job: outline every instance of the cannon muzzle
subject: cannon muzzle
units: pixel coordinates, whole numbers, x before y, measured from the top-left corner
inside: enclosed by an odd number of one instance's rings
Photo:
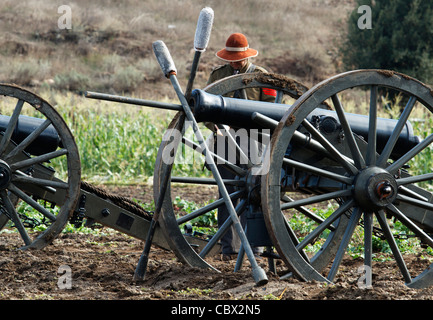
[[[202,90],[197,89],[192,92],[190,104],[193,106],[195,118],[199,122],[209,122],[225,124],[235,128],[257,129],[264,128],[260,124],[251,119],[254,113],[259,113],[274,120],[279,121],[289,109],[290,105],[248,100],[232,98],[209,94]],[[317,108],[306,118],[311,122],[319,123],[322,131],[327,132],[341,128],[336,111]],[[404,126],[397,143],[391,155],[394,160],[400,157],[420,142],[420,138],[414,135],[413,128],[409,121]],[[383,150],[397,123],[397,120],[381,118],[377,118],[377,143],[378,153]],[[362,137],[367,141],[369,128],[369,116],[347,113],[345,115],[354,133]]]

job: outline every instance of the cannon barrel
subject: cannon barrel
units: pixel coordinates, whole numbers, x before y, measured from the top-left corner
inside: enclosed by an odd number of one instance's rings
[[[195,118],[199,122],[209,122],[226,124],[235,128],[258,129],[263,127],[252,119],[253,113],[259,113],[274,120],[279,121],[289,109],[290,105],[240,99],[230,98],[211,94],[199,89],[195,89],[192,93],[190,104],[193,106]],[[397,143],[398,148],[394,148],[391,157],[395,159],[400,157],[420,142],[420,138],[414,135],[413,128],[409,121],[404,126]],[[316,108],[307,118],[310,122],[319,121],[322,125],[321,129],[327,131],[338,130],[340,126],[336,112],[320,108]],[[377,118],[377,142],[378,152],[382,151],[394,129],[397,123],[397,120],[381,118]],[[369,128],[369,116],[347,113],[345,115],[354,133],[362,137],[367,141]]]
[[[33,155],[39,155],[54,151],[61,145],[61,141],[59,136],[55,128],[51,124],[24,150]],[[21,142],[41,125],[44,121],[44,119],[26,116],[19,116],[15,129],[13,132],[11,139],[17,144]],[[10,116],[0,115],[0,132],[5,132],[8,126],[10,121]]]

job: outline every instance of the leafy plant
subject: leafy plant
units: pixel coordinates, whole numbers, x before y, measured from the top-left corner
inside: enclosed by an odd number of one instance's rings
[[[361,69],[376,68],[393,70],[408,74],[422,81],[432,82],[433,61],[432,46],[433,33],[430,27],[433,22],[433,3],[429,1],[413,0],[378,1],[366,0],[358,0],[348,20],[348,29],[346,38],[340,49],[343,57],[343,62],[347,69]],[[358,8],[362,5],[368,5],[371,9],[372,29],[359,29],[358,24],[359,15]]]
[[[212,235],[216,233],[217,229],[217,210],[213,210],[193,219],[188,222],[193,228],[193,232],[197,232],[204,233],[208,235]],[[195,202],[182,199],[177,195],[174,202],[175,209],[180,211],[184,214],[188,214],[198,209],[199,207]],[[184,224],[180,226],[183,231]]]
[[[192,295],[196,295],[200,296],[207,295],[211,294],[213,290],[211,289],[206,289],[192,288],[188,287],[185,289],[177,291],[177,293],[183,295],[187,296]]]

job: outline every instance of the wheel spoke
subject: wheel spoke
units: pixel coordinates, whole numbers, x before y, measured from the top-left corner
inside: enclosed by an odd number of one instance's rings
[[[282,101],[284,93],[282,90],[277,90],[277,95],[276,95],[274,103],[280,103],[278,104],[282,103]]]
[[[283,162],[289,166],[292,167],[317,175],[341,182],[345,184],[351,185],[353,183],[353,179],[350,178],[346,176],[340,175],[340,174],[329,171],[301,162],[286,158],[285,159],[284,157]]]
[[[381,167],[385,167],[385,166],[398,139],[403,129],[417,100],[415,97],[411,96],[398,121],[379,158],[377,162],[377,166]]]
[[[324,219],[323,219],[306,208],[302,206],[294,208],[302,214],[319,224],[323,223],[324,221]],[[281,200],[285,202],[291,202],[296,201],[290,197],[286,195],[284,195]],[[336,229],[332,226],[331,226],[328,228],[332,231]]]
[[[171,177],[171,182],[179,183],[196,184],[217,185],[217,183],[215,179],[209,178],[205,178],[185,177]],[[224,179],[222,180],[225,185],[239,186],[243,186],[245,185],[245,181],[241,180],[231,179]]]
[[[339,119],[340,123],[341,124],[347,140],[351,151],[352,157],[355,163],[355,166],[359,169],[365,168],[365,162],[356,142],[352,131],[345,115],[344,110],[338,97],[336,93],[331,98]]]
[[[241,176],[245,176],[247,172],[246,170],[230,162],[219,156],[211,151],[209,151],[210,156],[211,156],[217,161],[218,165],[222,165],[223,166],[232,172]],[[185,145],[190,147],[195,151],[199,152],[204,155],[204,149],[200,146],[187,138],[183,137],[182,136],[182,141]]]
[[[26,245],[30,245],[32,241],[29,236],[24,226],[19,218],[17,213],[10,199],[5,190],[1,190],[0,195],[7,211],[11,219],[21,236],[25,244]]]
[[[36,201],[22,191],[12,184],[7,188],[13,193],[20,198],[39,212],[52,221],[56,221],[56,216],[51,213]]]
[[[29,135],[18,145],[8,154],[5,156],[4,160],[6,161],[11,158],[12,158],[25,149],[51,124],[51,120],[47,119],[34,131]]]
[[[394,205],[390,204],[388,208],[392,213],[398,219],[427,244],[431,247],[433,247],[433,239],[427,234],[408,218],[396,207]]]
[[[189,221],[197,217],[213,210],[219,207],[225,203],[224,199],[222,198],[221,198],[205,206],[177,219],[177,222],[179,225]],[[244,193],[243,189],[230,194],[230,199],[231,197],[232,201],[237,199],[241,197]]]
[[[396,161],[386,168],[391,174],[396,173],[401,167],[431,144],[433,141],[433,134],[430,134],[429,136],[410,150],[404,155],[398,159]]]
[[[393,254],[399,268],[407,284],[411,282],[411,277],[407,268],[406,264],[400,251],[385,217],[385,213],[382,210],[376,213],[376,217],[384,234]]]
[[[17,162],[11,165],[10,167],[12,171],[26,167],[27,167],[40,163],[45,162],[58,157],[64,155],[68,153],[68,149],[61,149],[43,155],[37,156],[32,158]]]
[[[252,164],[250,160],[241,147],[237,142],[231,133],[229,127],[225,125],[217,125],[219,129],[222,132],[223,136],[221,137],[227,137],[227,145],[229,149],[229,153],[231,150],[236,157],[237,159],[238,154],[240,159],[239,158],[240,163],[246,165],[249,169],[252,165]]]
[[[399,186],[401,187],[398,187],[399,194],[408,196],[413,198],[424,202],[428,202],[429,200],[425,197],[415,191],[412,190],[407,187],[403,186]]]
[[[297,246],[297,249],[302,249],[309,244],[324,231],[329,228],[330,228],[331,224],[339,218],[350,209],[352,208],[354,204],[354,200],[350,200],[346,202],[345,202],[335,211],[316,228],[308,235],[304,238],[302,242]]]
[[[429,210],[433,210],[433,204],[429,202],[428,202],[413,198],[409,196],[399,193],[397,196],[397,200],[401,200],[399,201],[405,202],[417,207]]]
[[[349,225],[348,225],[342,240],[340,244],[336,255],[328,276],[328,281],[333,281],[338,271],[338,269],[341,263],[347,247],[360,218],[361,218],[362,212],[359,207],[355,207],[355,208],[350,218]]]
[[[248,100],[246,92],[244,88],[241,89],[236,91],[235,93],[235,97],[246,100]]]
[[[331,157],[341,164],[347,171],[354,175],[358,173],[358,169],[352,164],[350,160],[343,155],[324,137],[310,122],[304,119],[302,124],[313,136],[329,153]]]
[[[201,258],[205,258],[206,256],[220,239],[222,238],[227,231],[229,227],[233,224],[233,220],[230,216],[226,220],[211,239],[208,243],[201,251],[199,255]],[[236,206],[235,210],[238,217],[242,214],[245,209],[246,205],[246,200],[244,199],[239,202],[240,203]]]
[[[371,86],[370,101],[369,121],[368,142],[366,158],[366,163],[368,167],[374,164],[376,159],[377,132],[377,86]]]
[[[67,189],[69,185],[66,183],[62,181],[57,181],[42,179],[24,175],[23,176],[19,175],[21,176],[13,176],[12,178],[12,182],[25,183],[32,184],[44,187],[49,187],[57,189]]]
[[[433,173],[428,173],[426,174],[422,174],[417,176],[413,176],[397,179],[396,181],[399,186],[421,182],[426,181],[433,180]]]
[[[291,240],[296,246],[299,245],[299,241],[297,236],[295,232],[291,226],[288,222],[286,218],[284,216],[285,227],[286,225],[286,230]],[[309,263],[310,263],[310,259],[302,247],[298,248],[297,249],[299,253],[303,258],[303,259]]]
[[[12,135],[14,131],[20,114],[24,103],[24,101],[20,99],[17,103],[12,115],[8,124],[8,126],[5,132],[2,140],[0,143],[0,155],[3,155],[10,141]]]
[[[312,196],[308,198],[296,200],[292,202],[286,203],[281,205],[281,210],[284,210],[298,207],[306,205],[313,204],[328,200],[345,197],[352,195],[352,191],[348,189],[346,190],[340,190],[333,192]]]

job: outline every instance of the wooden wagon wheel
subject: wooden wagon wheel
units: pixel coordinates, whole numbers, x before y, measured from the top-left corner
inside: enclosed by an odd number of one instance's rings
[[[374,265],[373,259],[378,249],[373,243],[381,243],[391,252],[406,284],[412,287],[424,287],[433,284],[432,268],[433,228],[433,215],[432,195],[428,190],[427,182],[433,179],[430,162],[425,170],[423,157],[430,152],[433,135],[420,129],[416,134],[422,139],[405,139],[410,133],[411,128],[407,121],[415,125],[419,120],[428,121],[432,120],[433,104],[432,90],[418,81],[404,75],[389,71],[377,70],[359,70],[341,74],[322,82],[311,89],[295,102],[292,109],[281,120],[273,136],[268,175],[262,177],[262,203],[268,228],[279,253],[294,272],[307,280],[316,279],[327,281],[334,280],[350,241],[362,237],[365,274],[360,274],[360,279],[366,280],[362,285],[371,285],[371,269]],[[282,185],[280,168],[285,166],[299,170],[309,175],[339,183],[339,188],[324,190],[320,195],[315,193],[289,203],[281,202]],[[303,130],[322,146],[334,163],[327,168],[316,167],[314,162],[300,161],[299,155],[286,156],[284,151],[294,141],[295,131]],[[335,258],[329,268],[315,265],[315,251],[306,252],[309,247],[318,246],[319,251],[326,245],[316,241],[317,237],[339,218],[349,219],[342,241],[339,243]],[[327,208],[331,201],[333,206],[326,219],[311,231],[305,232],[295,240],[285,225],[290,223],[290,209],[301,206]],[[336,110],[335,117],[341,125],[341,147],[331,144],[327,135],[319,131],[310,121],[309,115],[317,109],[319,103],[327,99]],[[348,107],[348,100],[357,101],[355,113],[361,115],[363,97],[365,101],[365,117],[367,134],[361,139],[355,129],[357,121],[348,120],[349,115],[343,107]],[[402,251],[405,244],[397,240],[404,235],[419,254],[416,264],[423,264],[422,271],[411,275],[408,256]],[[392,107],[396,121],[392,122],[382,121],[380,104],[389,109],[391,97],[401,102],[400,110],[397,105]],[[352,99],[347,99],[347,95],[352,95]]]
[[[7,223],[11,220],[11,227],[16,228],[24,243],[24,248],[33,248],[40,249],[52,242],[63,229],[76,206],[80,188],[80,160],[78,150],[71,132],[59,113],[43,99],[32,93],[15,85],[0,84],[0,191],[0,227],[10,227]],[[46,225],[44,229],[37,232],[26,227],[29,223]]]
[[[171,191],[171,185],[176,182],[189,185],[214,184],[213,179],[208,178],[172,177],[171,183],[168,187],[159,222],[161,227],[169,242],[172,249],[181,260],[193,266],[213,268],[209,262],[213,253],[218,252],[219,248],[217,243],[225,231],[224,226],[215,234],[209,242],[199,242],[194,238],[183,232],[183,228],[179,226],[190,221],[194,218],[208,214],[219,207],[224,206],[222,201],[218,200],[202,206],[185,216],[176,217],[172,199],[176,196]],[[221,95],[225,95],[237,90],[241,91],[250,88],[260,87],[272,88],[278,91],[276,102],[280,102],[285,95],[297,99],[308,89],[301,84],[284,76],[276,75],[255,73],[257,74],[242,74],[223,79],[205,88],[205,92]],[[200,155],[200,147],[191,143],[185,136],[184,124],[185,118],[180,113],[175,116],[164,137],[158,153],[158,158],[156,162],[154,178],[154,186],[155,198],[159,192],[162,173],[170,166],[164,160],[171,151],[171,158],[177,150],[191,150],[195,156]],[[236,173],[234,178],[226,181],[226,185],[233,185],[231,196],[238,204],[236,209],[239,215],[248,210],[251,205],[252,193],[257,192],[254,196],[260,205],[260,179],[251,175],[252,167],[242,167],[227,162],[224,166]],[[181,132],[176,139],[172,132]],[[173,170],[178,166],[175,161]],[[216,189],[212,194],[217,196]],[[261,160],[256,167],[261,166]],[[234,146],[239,149],[239,144]]]

